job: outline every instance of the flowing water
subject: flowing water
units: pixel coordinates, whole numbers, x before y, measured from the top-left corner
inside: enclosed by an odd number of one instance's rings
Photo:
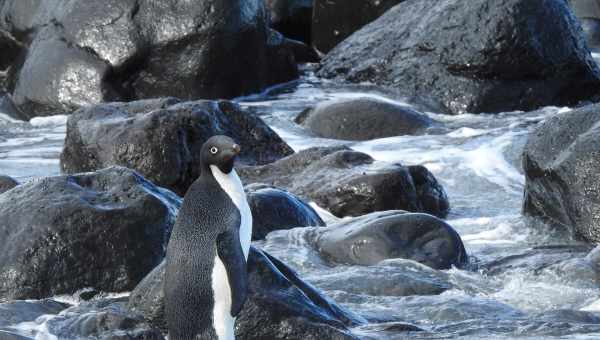
[[[378,161],[425,165],[445,187],[453,209],[446,220],[461,234],[471,259],[470,268],[439,271],[405,260],[391,260],[372,267],[348,266],[333,266],[323,261],[305,240],[306,228],[275,232],[257,244],[297,270],[304,279],[318,287],[340,304],[368,319],[370,324],[352,330],[359,337],[378,339],[514,339],[600,339],[600,325],[585,318],[577,318],[577,311],[586,311],[600,317],[600,285],[593,280],[563,272],[550,265],[564,259],[585,257],[586,251],[566,251],[583,248],[569,237],[521,216],[524,180],[520,164],[521,153],[529,132],[547,117],[569,109],[551,107],[528,113],[515,112],[492,115],[471,115],[451,116],[427,112],[429,116],[440,124],[441,128],[431,135],[394,137],[364,142],[346,142],[316,138],[293,123],[293,118],[304,109],[328,99],[368,96],[404,103],[403,99],[379,92],[370,85],[352,86],[335,84],[308,76],[297,82],[279,86],[259,95],[238,99],[242,105],[256,112],[288,142],[296,151],[314,146],[345,144],[356,150],[368,153]],[[66,117],[50,117],[21,123],[4,118],[0,119],[0,172],[22,180],[59,174],[59,156],[64,138]],[[444,292],[436,295],[401,296],[394,290],[395,280],[410,283],[420,289],[424,287],[443,287]],[[425,332],[405,334],[394,331],[395,322],[408,322],[423,328]],[[508,256],[513,266],[495,267],[492,264],[506,264]]]

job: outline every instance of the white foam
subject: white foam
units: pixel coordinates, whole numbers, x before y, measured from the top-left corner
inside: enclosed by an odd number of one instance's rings
[[[66,125],[68,119],[68,115],[54,115],[56,116],[42,117],[38,117],[32,118],[29,122],[32,126],[37,127],[44,127],[55,126]]]

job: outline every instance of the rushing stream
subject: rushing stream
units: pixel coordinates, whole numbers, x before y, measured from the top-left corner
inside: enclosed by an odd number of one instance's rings
[[[547,117],[568,109],[564,108],[546,108],[528,113],[516,112],[493,115],[469,115],[453,116],[428,113],[441,126],[432,135],[388,138],[358,143],[318,139],[293,123],[293,118],[305,108],[328,99],[347,97],[371,96],[403,101],[378,92],[369,86],[342,86],[309,77],[298,82],[274,88],[262,94],[240,99],[241,104],[255,111],[297,151],[308,147],[345,143],[356,150],[368,153],[378,161],[425,165],[443,184],[448,194],[452,210],[447,220],[461,235],[471,259],[470,270],[437,271],[410,261],[392,260],[370,267],[348,266],[330,266],[305,242],[306,228],[275,232],[257,244],[296,269],[304,279],[318,287],[340,304],[370,320],[371,324],[353,330],[356,335],[367,338],[464,339],[600,339],[600,323],[577,317],[576,311],[600,312],[600,289],[597,283],[566,274],[540,263],[554,263],[568,253],[571,258],[584,258],[587,250],[569,238],[521,216],[524,180],[520,164],[520,156],[529,132]],[[59,157],[65,133],[66,117],[59,116],[22,123],[4,118],[0,119],[0,173],[12,176],[22,181],[59,174]],[[404,280],[418,286],[443,287],[441,295],[395,296],[394,280]],[[414,324],[428,331],[394,336],[393,323],[402,321]],[[492,264],[503,265],[511,255],[516,264],[499,269]],[[532,256],[521,256],[534,247],[539,247]],[[561,318],[553,317],[564,310],[569,310]],[[583,249],[568,252],[564,249]]]

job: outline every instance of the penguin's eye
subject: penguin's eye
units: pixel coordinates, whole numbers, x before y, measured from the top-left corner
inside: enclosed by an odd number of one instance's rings
[[[219,150],[218,149],[218,148],[213,146],[210,150],[211,154],[217,154]]]

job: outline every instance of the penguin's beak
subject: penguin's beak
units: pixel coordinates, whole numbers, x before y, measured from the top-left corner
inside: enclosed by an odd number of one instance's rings
[[[234,155],[239,155],[241,151],[241,146],[237,144],[233,144],[232,148]]]

